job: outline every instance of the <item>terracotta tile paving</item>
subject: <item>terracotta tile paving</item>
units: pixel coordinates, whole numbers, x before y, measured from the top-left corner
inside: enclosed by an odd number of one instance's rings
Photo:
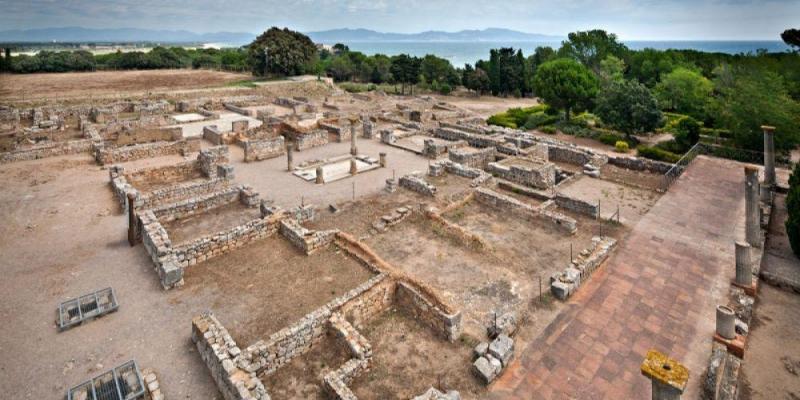
[[[491,397],[501,399],[650,399],[650,381],[639,373],[639,367],[647,351],[653,347],[684,363],[690,370],[689,386],[683,398],[697,398],[702,373],[710,353],[710,342],[714,327],[714,307],[724,296],[734,275],[734,241],[744,237],[744,215],[743,164],[701,156],[696,159],[684,174],[637,225],[608,260],[577,293],[543,334],[524,349],[518,349],[517,357],[505,374],[490,387]]]

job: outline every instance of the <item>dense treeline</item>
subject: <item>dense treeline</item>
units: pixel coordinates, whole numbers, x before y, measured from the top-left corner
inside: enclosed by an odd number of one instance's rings
[[[188,49],[180,47],[156,47],[147,52],[138,51],[124,52],[119,51],[112,53],[94,55],[87,50],[67,51],[41,51],[34,55],[19,55],[10,58],[10,66],[4,61],[3,66],[5,70],[18,73],[53,72],[88,71],[108,69],[157,69],[180,68],[217,68],[235,70],[249,70],[248,54],[242,49]]]

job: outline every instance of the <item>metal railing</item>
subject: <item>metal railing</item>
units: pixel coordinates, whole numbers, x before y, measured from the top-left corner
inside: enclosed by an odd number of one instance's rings
[[[666,192],[669,188],[681,175],[688,166],[696,157],[698,155],[702,153],[705,146],[704,144],[698,142],[677,161],[663,176],[660,191]]]

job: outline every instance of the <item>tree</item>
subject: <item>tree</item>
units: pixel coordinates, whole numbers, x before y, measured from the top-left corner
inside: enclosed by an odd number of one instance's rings
[[[800,164],[796,164],[790,177],[789,182],[789,192],[786,198],[787,218],[785,222],[785,226],[790,245],[795,255],[800,256]]]
[[[608,55],[600,64],[599,76],[601,84],[605,85],[614,82],[620,82],[624,80],[625,63],[620,59],[612,55]]]
[[[795,48],[796,50],[800,50],[800,29],[788,29],[781,33],[781,38],[785,43],[791,47]]]
[[[479,96],[489,90],[490,84],[488,74],[482,68],[474,68],[470,65],[466,64],[463,72],[462,85],[468,89],[476,91]]]
[[[422,58],[420,66],[421,73],[426,77],[426,83],[432,83],[434,80],[440,82],[446,82],[453,85],[457,85],[459,80],[454,68],[448,60],[429,54]],[[455,82],[453,81],[455,76]]]
[[[512,48],[490,49],[490,58],[487,72],[489,76],[491,92],[495,95],[500,95],[505,96],[517,92],[521,93],[526,91],[525,72],[525,60],[521,50],[516,51]]]
[[[544,100],[547,104],[556,109],[563,109],[565,113],[565,119],[569,120],[571,111],[580,108],[585,108],[596,95],[598,87],[597,79],[585,66],[571,59],[556,59],[545,63],[540,66],[534,79],[534,87],[537,95]]]
[[[655,98],[646,86],[634,81],[613,82],[602,88],[597,98],[597,105],[595,112],[605,124],[623,132],[629,137],[634,134],[652,131],[661,124],[663,117]]]
[[[561,47],[558,52],[559,57],[567,57],[575,59],[594,71],[599,72],[600,62],[610,55],[623,59],[628,51],[627,47],[618,41],[616,35],[602,30],[596,29],[594,30],[573,32],[568,34],[568,40],[563,42]]]
[[[705,120],[706,107],[711,95],[713,88],[712,82],[697,72],[681,67],[679,67],[674,70],[663,77],[661,81],[655,87],[655,93],[657,98],[663,109],[677,112],[687,114],[699,120]]]
[[[719,94],[712,106],[717,126],[732,132],[734,143],[739,147],[759,151],[763,150],[763,133],[760,127],[764,125],[775,126],[778,132],[775,136],[775,146],[779,149],[787,150],[796,146],[800,141],[800,133],[797,128],[800,124],[800,105],[790,97],[783,79],[780,75],[757,65],[739,65],[737,66],[723,66],[716,71],[715,90]]]
[[[417,83],[420,73],[420,59],[416,57],[412,57],[406,54],[402,54],[392,58],[391,62],[390,71],[393,77],[394,81],[402,85],[401,93],[405,95],[405,89],[406,85],[411,85],[411,92],[413,95],[413,85]]]
[[[271,74],[284,75],[299,75],[313,70],[317,57],[317,49],[311,39],[301,33],[290,30],[287,28],[281,29],[274,27],[258,36],[248,47],[249,63],[254,74],[259,75]]]

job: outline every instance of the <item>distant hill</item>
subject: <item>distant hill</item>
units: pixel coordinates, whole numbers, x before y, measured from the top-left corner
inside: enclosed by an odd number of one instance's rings
[[[249,43],[255,38],[255,34],[243,32],[221,32],[200,34],[183,30],[155,30],[131,28],[107,29],[95,29],[75,27],[65,27],[61,28],[51,28],[20,30],[12,30],[0,31],[0,42],[78,42],[82,43],[93,42],[146,42],[169,43],[207,43],[211,42],[238,45]]]
[[[552,41],[564,39],[559,36],[530,33],[498,28],[489,28],[481,30],[464,30],[456,32],[430,31],[409,34],[397,33],[386,33],[365,29],[351,29],[346,28],[305,33],[316,43],[334,44],[338,42],[346,43],[359,42],[434,42],[438,41],[449,42],[510,42],[533,41]]]

